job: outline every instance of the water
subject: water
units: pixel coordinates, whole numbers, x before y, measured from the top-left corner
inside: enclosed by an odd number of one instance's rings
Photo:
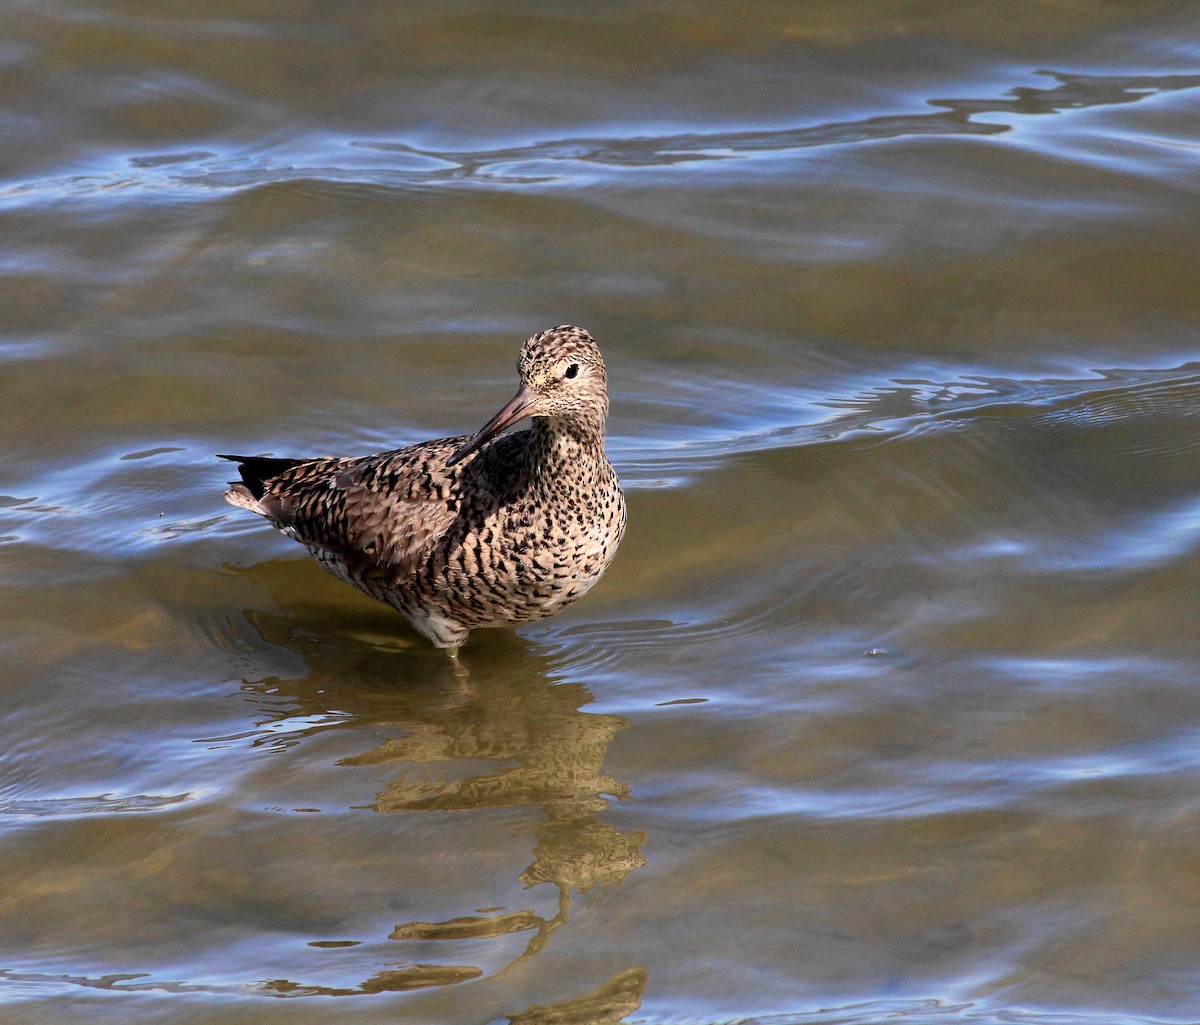
[[[591,4],[159,4],[68,1],[0,4],[0,364],[4,401],[0,527],[4,742],[0,751],[0,1016],[5,1022],[756,1023],[760,1025],[1097,1025],[1200,1021],[1200,643],[1200,244],[1200,20],[1192,3]],[[469,688],[396,616],[322,574],[295,545],[223,503],[219,451],[351,454],[477,428],[512,392],[518,344],[531,332],[567,320],[597,334],[613,379],[610,453],[627,486],[631,526],[617,562],[588,598],[554,620],[471,638]]]

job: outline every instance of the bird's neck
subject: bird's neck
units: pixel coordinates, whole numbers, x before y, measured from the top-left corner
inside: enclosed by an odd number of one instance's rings
[[[554,470],[572,472],[573,469],[605,462],[604,431],[603,421],[596,423],[579,418],[535,417],[532,422],[533,437],[529,455],[531,468],[536,473]]]

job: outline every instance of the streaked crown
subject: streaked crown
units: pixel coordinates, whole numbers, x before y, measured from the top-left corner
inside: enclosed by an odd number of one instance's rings
[[[553,416],[592,422],[599,420],[601,428],[608,409],[606,369],[599,348],[589,332],[573,325],[562,325],[531,336],[523,346],[518,366],[522,381],[539,394],[534,416]]]

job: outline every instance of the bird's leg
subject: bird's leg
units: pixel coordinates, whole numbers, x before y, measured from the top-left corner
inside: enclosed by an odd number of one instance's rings
[[[459,657],[459,647],[458,645],[444,649],[449,657],[453,674],[458,682],[465,685],[470,680],[470,673]]]

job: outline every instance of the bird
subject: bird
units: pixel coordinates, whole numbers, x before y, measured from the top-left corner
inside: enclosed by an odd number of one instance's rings
[[[326,570],[403,614],[417,631],[455,658],[472,629],[525,623],[553,615],[583,596],[600,578],[614,558],[626,528],[626,505],[619,479],[604,450],[608,397],[606,367],[594,338],[581,327],[562,325],[532,335],[523,345],[517,367],[521,384],[516,394],[476,434],[436,439],[389,451],[357,457],[288,458],[218,455],[238,464],[239,481],[232,481],[224,499],[263,517],[289,537],[303,544]],[[529,417],[531,426],[505,435],[503,431]]]

